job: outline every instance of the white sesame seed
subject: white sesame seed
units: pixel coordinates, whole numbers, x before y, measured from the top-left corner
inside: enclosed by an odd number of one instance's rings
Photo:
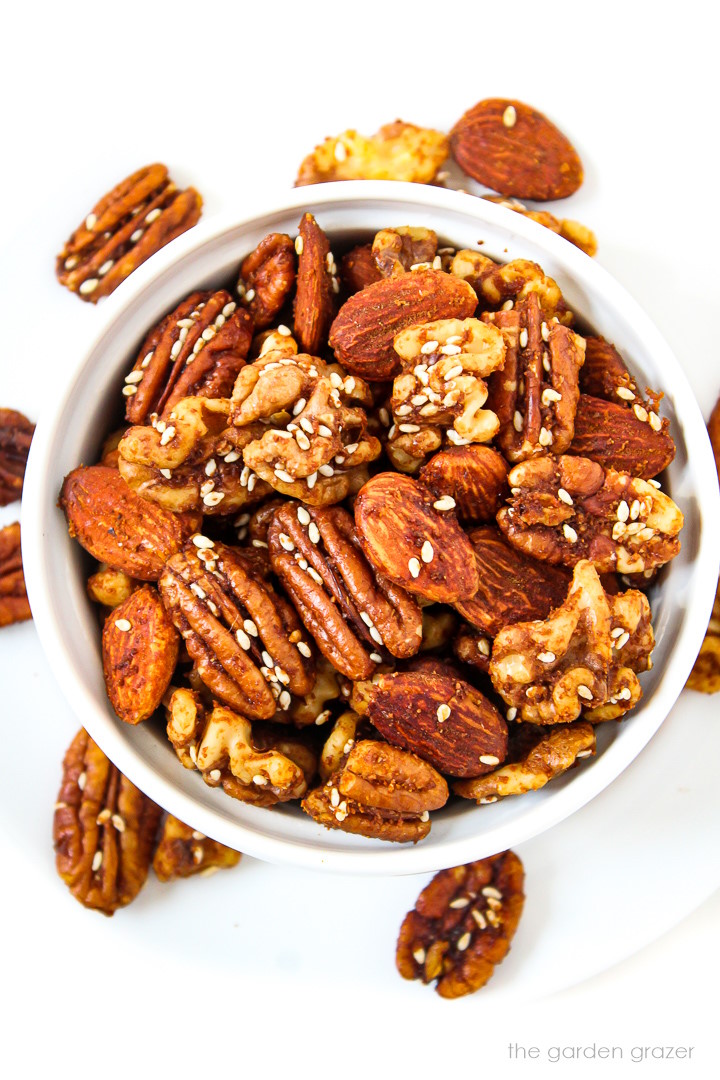
[[[310,541],[314,544],[318,544],[320,541],[320,533],[318,527],[314,521],[311,521],[308,527],[308,534]]]
[[[245,299],[249,304],[255,297],[256,293],[254,289],[249,289],[245,294]]]
[[[104,277],[114,265],[114,259],[108,259],[100,267],[98,272],[100,277]]]
[[[144,220],[147,224],[151,224],[154,221],[160,216],[162,212],[162,208],[155,208],[146,215]]]
[[[423,544],[421,550],[421,557],[423,562],[430,563],[434,556],[434,550],[432,544],[426,540]]]
[[[552,388],[546,388],[543,392],[541,398],[542,402],[545,406],[549,406],[552,403],[562,400],[562,395]]]
[[[308,566],[307,572],[312,579],[318,584],[323,586],[323,581],[320,575],[312,566]]]
[[[465,951],[469,946],[471,942],[471,932],[467,932],[461,936],[457,943],[457,951]]]
[[[335,471],[333,467],[328,464],[324,464],[318,467],[318,472],[325,477],[329,477],[333,476]]]
[[[576,756],[579,759],[585,758],[592,755],[593,752],[592,749],[585,749],[578,752]]]
[[[301,427],[309,434],[314,434],[314,430],[312,424],[306,417],[302,417],[299,422]]]
[[[176,431],[174,425],[170,425],[166,427],[161,436],[160,443],[161,447],[167,445],[172,439],[175,435]]]
[[[504,126],[511,129],[515,124],[517,119],[517,115],[515,107],[509,104],[503,112],[502,121]]]
[[[224,499],[225,495],[223,492],[212,491],[203,497],[203,503],[207,506],[216,506]]]
[[[512,706],[506,711],[506,717],[508,721],[514,721],[517,715],[518,711],[516,707]]]
[[[477,644],[477,648],[480,654],[486,657],[490,656],[490,644],[487,638],[482,637],[478,640]]]
[[[492,886],[484,886],[481,891],[483,896],[492,898],[498,900],[502,900],[502,893],[496,888]]]
[[[455,499],[448,495],[444,495],[438,499],[433,503],[433,507],[437,510],[442,512],[454,509],[456,505]]]
[[[306,478],[307,487],[311,491],[315,485],[317,481],[318,475],[317,471],[315,471]]]
[[[639,517],[640,513],[640,504],[639,500],[635,499],[632,503],[630,507],[630,517],[632,521],[636,521]]]
[[[209,477],[213,476],[217,470],[217,465],[216,460],[212,458],[206,463],[205,470],[205,474]]]
[[[333,433],[331,429],[326,426],[321,424],[318,428],[318,434],[322,437],[328,438],[332,438]]]
[[[577,532],[569,525],[566,522],[563,526],[563,532],[566,539],[572,543],[576,542],[578,538]]]
[[[500,760],[497,756],[488,754],[483,754],[485,755],[480,755],[479,760],[482,764],[493,766],[500,764]]]
[[[297,254],[300,255],[303,253],[304,243],[303,236],[298,235],[295,240],[295,249]]]
[[[519,344],[522,349],[526,348],[528,343],[528,332],[526,328],[524,328],[520,331],[519,338]]]
[[[343,386],[344,392],[349,395],[353,393],[356,386],[356,382],[354,377],[350,376],[345,379]]]
[[[141,382],[144,376],[144,371],[137,369],[132,371],[126,376],[124,380],[126,384],[137,384]]]
[[[619,522],[623,523],[628,520],[630,513],[630,509],[628,503],[623,499],[619,504],[616,512],[616,516]]]
[[[593,693],[585,684],[580,684],[577,689],[578,696],[584,699],[589,701],[593,699]]]
[[[118,832],[123,833],[125,830],[125,822],[121,815],[116,813],[112,815],[111,820],[113,825]]]
[[[130,384],[123,386],[122,395],[128,397],[134,396],[137,392],[137,386]]]
[[[506,311],[508,310],[512,310],[514,306],[514,303],[512,299],[505,301],[502,305],[502,310]]]
[[[373,651],[370,655],[370,659],[375,663],[382,663],[383,659],[381,655]]]
[[[235,311],[237,306],[235,302],[230,301],[223,307],[222,312],[223,316],[227,318],[231,316]]]
[[[237,451],[233,450],[226,454],[223,459],[226,463],[230,464],[235,462],[239,460],[240,455]]]
[[[642,422],[646,422],[648,419],[648,414],[644,407],[637,403],[633,406],[633,410],[637,418]]]
[[[291,331],[285,324],[280,324],[277,328],[277,333],[281,336],[287,337],[291,336]]]
[[[541,427],[539,434],[538,441],[541,446],[548,446],[552,444],[553,438],[552,434],[547,428]]]
[[[284,550],[291,552],[295,550],[295,546],[292,540],[284,533],[280,533],[278,538],[280,543]]]
[[[143,234],[143,229],[138,227],[131,235],[129,240],[133,243],[137,243]]]
[[[655,431],[660,431],[662,426],[661,418],[654,412],[649,412],[649,421],[651,428]]]
[[[494,803],[498,801],[498,796],[490,796],[486,797],[480,799],[480,804],[490,804]]]
[[[197,354],[205,347],[205,341],[201,336],[195,343],[193,347],[193,355]]]
[[[520,411],[516,410],[513,417],[513,426],[517,432],[521,432],[523,428],[523,417]]]
[[[416,433],[421,430],[420,426],[415,424],[398,424],[398,430],[403,433]]]
[[[96,289],[100,281],[96,278],[90,278],[82,282],[79,288],[79,293],[82,295],[88,295]]]
[[[420,573],[420,563],[418,559],[413,557],[409,560],[408,564],[408,568],[410,573],[413,578],[417,578]]]
[[[541,324],[541,334],[543,341],[547,342],[549,340],[550,332],[546,322],[543,321]]]
[[[451,710],[449,706],[445,703],[442,704],[437,707],[437,720],[441,723],[445,721],[449,718],[451,714]]]
[[[130,631],[132,625],[129,620],[124,618],[116,619],[114,624],[116,628],[122,632],[126,632]]]
[[[550,663],[554,662],[556,658],[555,654],[551,651],[548,651],[538,654],[537,658],[540,662],[545,663]]]
[[[446,383],[451,381],[463,373],[463,368],[461,364],[458,364],[449,369],[444,375],[443,378]]]
[[[286,471],[276,466],[274,471],[277,478],[282,482],[286,483],[291,484],[295,482],[295,478]]]
[[[564,488],[558,488],[558,498],[564,503],[570,506],[574,505],[572,497],[569,494]]]
[[[356,451],[358,449],[359,443],[355,442],[356,443],[347,444],[344,449],[348,456],[352,456]]]
[[[450,902],[449,907],[456,910],[462,909],[470,905],[470,899],[467,897],[459,897],[454,900]]]
[[[618,650],[622,649],[627,643],[629,641],[630,635],[626,630],[624,633],[615,640],[615,645],[614,647]]]
[[[377,644],[382,645],[384,644],[381,634],[375,626],[371,626],[369,629],[370,635],[371,637]]]
[[[97,850],[94,855],[92,862],[92,872],[94,873],[99,870],[103,860],[103,854],[101,850]]]
[[[629,401],[633,401],[635,398],[635,394],[628,388],[624,386],[619,386],[616,390],[617,396],[624,400]]]
[[[613,540],[620,540],[626,531],[626,525],[621,521],[616,521],[613,527],[611,536]]]

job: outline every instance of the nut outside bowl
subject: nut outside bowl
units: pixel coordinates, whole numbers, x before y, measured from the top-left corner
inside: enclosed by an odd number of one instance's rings
[[[634,760],[662,723],[681,692],[699,649],[710,614],[717,579],[720,508],[716,471],[702,415],[678,361],[645,312],[608,273],[564,239],[508,209],[465,194],[427,186],[394,182],[351,181],[299,188],[248,216],[228,215],[207,219],[167,246],[136,271],[96,312],[94,341],[67,367],[35,434],[27,470],[23,502],[23,552],[28,592],[40,640],[61,690],[78,719],[122,772],[170,813],[230,847],[269,861],[346,873],[393,875],[434,871],[508,849],[554,826],[599,794]],[[242,258],[270,231],[295,233],[303,211],[313,212],[335,246],[396,224],[432,226],[446,243],[473,248],[481,238],[484,252],[503,261],[520,257],[538,261],[559,283],[573,311],[619,348],[640,382],[664,391],[663,411],[670,419],[678,454],[667,472],[666,486],[685,514],[681,553],[665,570],[651,597],[657,642],[653,669],[641,677],[645,697],[627,721],[599,726],[597,757],[539,791],[482,807],[458,801],[434,815],[431,834],[417,846],[388,844],[322,828],[294,805],[268,811],[235,801],[180,765],[160,723],[127,726],[115,716],[105,694],[97,614],[85,593],[87,557],[69,536],[57,499],[64,475],[81,463],[96,460],[101,442],[111,425],[123,380],[145,331],[190,291],[232,281]]]

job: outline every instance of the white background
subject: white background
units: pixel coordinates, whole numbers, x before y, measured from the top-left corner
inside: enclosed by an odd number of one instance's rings
[[[47,375],[80,348],[100,315],[54,284],[54,255],[100,194],[141,163],[164,160],[179,183],[194,183],[206,198],[206,215],[221,210],[251,211],[255,195],[289,187],[301,159],[319,139],[352,126],[369,133],[395,117],[445,129],[482,96],[514,96],[547,112],[572,139],[585,162],[586,180],[579,193],[557,209],[597,229],[600,260],[649,311],[685,365],[706,417],[718,393],[717,56],[707,5],[535,3],[295,4],[141,4],[128,0],[121,5],[67,3],[6,13],[0,82],[4,159],[0,180],[2,256],[2,401],[38,417]],[[674,931],[630,960],[568,991],[528,1003],[477,997],[470,1010],[398,981],[377,984],[354,948],[354,928],[363,917],[378,920],[378,946],[393,964],[381,884],[329,880],[326,892],[308,875],[290,875],[246,859],[237,871],[235,893],[216,878],[176,885],[194,898],[180,901],[151,884],[133,907],[107,921],[80,908],[55,877],[48,833],[62,751],[75,730],[67,709],[57,702],[31,625],[1,631],[0,659],[6,778],[0,806],[3,937],[0,1060],[13,1078],[41,1070],[53,1076],[193,1075],[201,1068],[233,1077],[257,1072],[294,1078],[331,1072],[340,1076],[541,1075],[712,1075],[718,1058],[716,973],[720,959],[718,894]],[[509,1041],[538,1046],[604,1043],[626,1047],[624,1064],[508,1062]],[[319,933],[312,963],[298,969],[300,913],[308,903],[325,904],[328,923],[345,926],[344,948],[329,950]],[[245,970],[232,945],[233,927],[261,924],[271,977]],[[627,1049],[638,1044],[694,1045],[692,1062],[630,1064]],[[145,949],[139,921],[164,912],[162,949]],[[618,872],[616,908],[594,912],[598,924],[623,918],[623,876],[610,864],[606,874]],[[230,964],[204,926],[227,925]],[[716,848],[718,817],[697,824]],[[676,857],[676,889],[683,891],[683,860]],[[243,901],[244,883],[264,916]],[[687,755],[703,754],[703,745],[687,745]],[[0,522],[15,520],[12,506]]]

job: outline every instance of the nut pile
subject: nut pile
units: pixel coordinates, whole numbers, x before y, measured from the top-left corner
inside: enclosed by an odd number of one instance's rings
[[[350,251],[334,251],[319,222],[306,212],[295,237],[272,233],[241,261],[236,288],[192,293],[147,334],[117,396],[126,422],[108,438],[100,462],[71,471],[59,496],[71,533],[99,563],[88,581],[89,595],[104,607],[103,658],[108,697],[121,720],[136,725],[161,715],[180,764],[235,799],[265,807],[293,801],[320,824],[369,838],[416,843],[429,833],[432,815],[457,796],[483,805],[537,789],[595,753],[594,724],[623,717],[642,697],[639,675],[650,667],[654,641],[646,589],[679,548],[683,516],[656,479],[675,452],[656,392],[641,393],[617,350],[579,325],[555,281],[529,261],[498,264],[478,250],[453,250],[429,228],[388,227]],[[424,971],[443,972],[441,987],[456,978],[434,959]],[[474,120],[457,145],[483,135]]]

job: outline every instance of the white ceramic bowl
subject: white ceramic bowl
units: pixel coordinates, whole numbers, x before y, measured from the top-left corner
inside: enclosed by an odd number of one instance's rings
[[[566,241],[512,211],[468,195],[425,186],[384,182],[350,182],[295,189],[280,204],[258,210],[251,218],[225,217],[204,221],[151,258],[102,305],[96,317],[102,328],[91,347],[67,373],[67,384],[37,428],[28,465],[23,503],[23,552],[28,590],[36,626],[51,667],[77,718],[120,769],[156,802],[204,833],[242,851],[272,861],[345,872],[397,874],[436,870],[503,850],[544,831],[577,810],[612,782],[643,748],[665,718],[685,683],[704,634],[717,581],[719,512],[716,473],[702,416],[681,368],[655,327],[628,294],[598,265]],[[599,756],[538,792],[483,807],[460,801],[433,816],[432,833],[417,846],[387,844],[321,828],[295,806],[267,810],[244,805],[205,785],[199,775],[181,768],[160,724],[126,725],[114,715],[104,692],[97,613],[86,597],[87,560],[79,545],[70,539],[56,502],[63,477],[78,464],[96,461],[100,444],[119,411],[120,388],[146,330],[190,291],[233,281],[240,261],[270,230],[294,234],[303,210],[313,212],[335,245],[389,225],[430,225],[447,243],[470,248],[483,241],[482,251],[503,261],[519,257],[537,261],[558,281],[572,309],[620,349],[640,383],[665,391],[663,406],[678,448],[665,485],[685,514],[681,554],[667,567],[652,597],[656,645],[653,670],[641,677],[645,697],[627,722],[599,727]]]

